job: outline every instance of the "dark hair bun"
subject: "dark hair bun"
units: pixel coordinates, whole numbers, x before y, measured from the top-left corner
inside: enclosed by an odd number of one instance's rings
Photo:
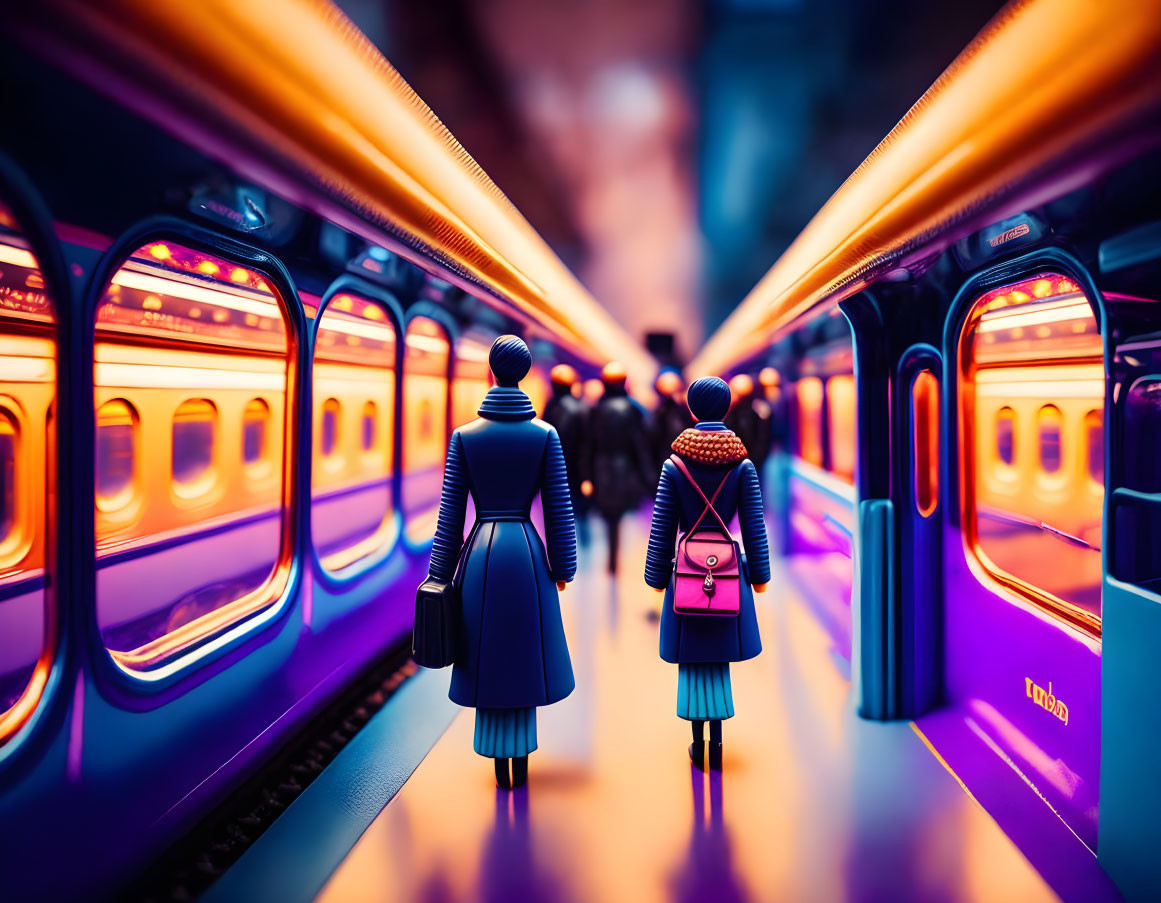
[[[526,376],[530,369],[532,361],[530,350],[524,341],[513,335],[502,335],[496,339],[491,347],[489,355],[489,365],[498,385],[506,387],[514,387]]]
[[[704,377],[693,382],[687,392],[687,401],[691,414],[699,421],[721,421],[729,411],[731,400],[731,395],[728,383],[717,377]]]

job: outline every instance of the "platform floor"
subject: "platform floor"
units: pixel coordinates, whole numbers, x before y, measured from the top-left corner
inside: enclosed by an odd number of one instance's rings
[[[472,753],[473,711],[462,710],[390,803],[377,815],[316,898],[329,903],[368,901],[635,901],[1032,901],[1058,898],[985,812],[976,806],[908,724],[866,723],[852,714],[849,684],[833,660],[828,640],[785,575],[776,574],[770,593],[758,597],[764,652],[759,658],[733,667],[737,717],[725,723],[725,768],[721,775],[693,770],[687,758],[688,724],[674,716],[677,670],[657,657],[657,624],[647,616],[661,601],[641,580],[647,524],[639,519],[624,530],[623,571],[615,580],[605,573],[600,532],[582,553],[582,572],[562,597],[578,688],[568,700],[540,711],[539,750],[531,758],[529,786],[510,794],[495,789],[490,761]]]

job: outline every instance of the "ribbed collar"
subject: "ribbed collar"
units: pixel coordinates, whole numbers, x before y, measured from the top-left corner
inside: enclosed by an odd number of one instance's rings
[[[702,421],[697,423],[695,427],[697,430],[708,431],[728,431],[729,428],[722,422],[718,421]]]
[[[496,386],[489,390],[477,413],[482,418],[497,421],[518,421],[535,419],[536,413],[528,396],[517,387],[506,387]]]

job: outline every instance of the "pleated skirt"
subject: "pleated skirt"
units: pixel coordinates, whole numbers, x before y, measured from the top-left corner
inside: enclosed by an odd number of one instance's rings
[[[492,758],[513,758],[527,755],[537,749],[536,718],[536,708],[531,706],[519,708],[478,708],[476,712],[474,750],[479,755]]]
[[[721,720],[731,718],[734,714],[730,671],[728,663],[678,664],[677,716],[687,720]]]

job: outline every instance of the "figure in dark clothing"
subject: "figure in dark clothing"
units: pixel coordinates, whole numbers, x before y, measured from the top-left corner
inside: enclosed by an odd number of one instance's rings
[[[692,722],[694,743],[688,748],[692,762],[702,768],[706,757],[704,723],[710,721],[709,767],[722,767],[722,720],[733,717],[734,711],[729,663],[751,659],[762,651],[753,593],[764,591],[770,578],[770,563],[759,477],[742,441],[721,422],[729,409],[730,391],[725,381],[712,377],[696,380],[688,391],[689,408],[698,421],[696,427],[685,431],[672,445],[681,466],[670,460],[663,466],[657,490],[645,567],[645,583],[665,594],[660,627],[660,658],[678,665],[678,716]],[[731,617],[676,612],[675,549],[678,533],[686,534],[704,519],[708,501],[724,525],[737,516],[741,530],[738,609]]]
[[[479,418],[455,430],[449,445],[437,526],[428,573],[437,580],[458,582],[463,613],[449,694],[453,702],[476,709],[475,752],[494,759],[497,783],[504,789],[526,782],[528,754],[537,748],[536,708],[566,698],[575,686],[558,597],[576,571],[575,535],[561,443],[554,428],[536,418],[530,401],[517,385],[530,369],[532,356],[523,341],[511,335],[498,337],[490,351],[489,363],[497,385],[489,390],[479,409]],[[542,500],[545,532],[544,543],[530,519],[530,508],[537,493]],[[474,501],[476,517],[468,538],[463,540],[468,494]]]
[[[615,574],[617,568],[620,520],[627,513],[639,507],[653,484],[653,463],[646,432],[645,417],[640,406],[627,396],[625,370],[619,363],[611,362],[602,371],[604,393],[591,414],[582,492],[591,496],[595,508],[605,521],[608,528],[609,555],[608,571]]]
[[[578,380],[577,371],[566,363],[554,367],[551,372],[553,394],[546,405],[541,419],[555,428],[560,439],[568,476],[570,495],[575,515],[580,517],[582,508],[587,508],[587,499],[581,494],[582,472],[582,459],[587,436],[589,413],[588,405],[573,393]]]
[[[732,404],[724,422],[745,444],[756,469],[761,477],[770,448],[772,437],[771,411],[768,402],[755,396],[753,379],[747,374],[737,374],[730,380],[729,387],[732,399]]]
[[[675,371],[663,371],[657,378],[654,388],[660,399],[650,419],[650,438],[655,460],[655,465],[658,469],[671,453],[670,445],[682,431],[694,425],[681,393],[683,388],[681,377]]]

